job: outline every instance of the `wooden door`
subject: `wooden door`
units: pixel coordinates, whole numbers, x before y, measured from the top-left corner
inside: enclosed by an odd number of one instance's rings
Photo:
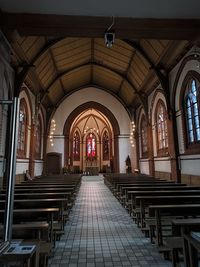
[[[58,153],[48,153],[46,159],[46,169],[47,175],[56,174],[61,174],[61,166],[62,154]]]

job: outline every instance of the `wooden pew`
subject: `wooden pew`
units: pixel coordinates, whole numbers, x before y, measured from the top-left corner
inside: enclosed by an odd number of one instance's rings
[[[23,231],[27,239],[34,238],[29,234],[34,233],[34,229],[39,228],[39,223],[42,228],[40,219],[45,220],[41,223],[44,223],[48,224],[50,233],[48,236],[50,243],[55,242],[55,238],[53,238],[53,234],[55,231],[55,222],[59,221],[61,225],[61,229],[65,228],[64,227],[64,215],[66,218],[66,213],[72,205],[69,206],[69,202],[73,202],[73,201],[80,186],[81,180],[81,176],[77,177],[77,175],[72,177],[71,176],[53,177],[38,178],[33,181],[27,181],[19,185],[15,185],[15,195],[13,217],[13,234],[16,228],[17,232],[14,234],[19,234],[19,238],[23,238]],[[5,188],[1,190],[0,199],[0,208],[3,210],[0,210],[0,220],[3,223],[5,201]],[[45,253],[45,248],[44,243],[41,248],[43,249],[43,253]],[[23,228],[22,232],[21,232],[20,228]],[[1,225],[2,229],[4,227]],[[56,233],[58,232],[56,228]],[[30,226],[30,229],[27,228]]]
[[[149,208],[149,217],[155,218],[156,222],[156,228],[155,226],[156,236],[156,243],[158,247],[163,245],[162,225],[162,218],[163,216],[167,217],[166,216],[172,217],[170,216],[196,216],[196,217],[200,216],[200,204],[173,204],[171,205],[150,205]]]
[[[139,208],[139,212],[140,214],[139,216],[140,220],[139,222],[142,228],[146,226],[145,223],[145,219],[147,211],[146,208],[147,208],[151,205],[153,205],[160,204],[158,205],[167,204],[185,204],[200,203],[200,195],[173,195],[169,194],[171,195],[149,196],[136,196],[135,199],[135,208]]]
[[[14,209],[13,212],[13,223],[15,224],[25,222],[31,222],[31,223],[39,221],[46,221],[50,226],[50,234],[49,239],[52,244],[55,239],[54,238],[54,230],[53,225],[54,227],[54,221],[59,221],[60,219],[60,212],[59,208],[37,208],[39,209],[33,208],[35,209]],[[4,224],[4,218],[5,210],[0,210],[0,223]]]
[[[159,183],[155,182],[157,183],[152,182],[151,184],[136,184],[133,186],[124,186],[120,187],[119,197],[118,197],[123,206],[125,205],[128,200],[128,193],[129,191],[133,191],[137,190],[143,191],[147,190],[146,191],[152,190],[152,188],[156,190],[165,190],[169,189],[171,190],[175,190],[175,188],[179,189],[184,187],[184,188],[186,187],[185,184],[173,184]]]
[[[200,193],[200,189],[190,189],[187,187],[179,187],[181,188],[175,187],[177,188],[168,188],[170,189],[163,188],[159,188],[159,190],[156,189],[152,190],[152,188],[145,189],[144,191],[142,190],[143,188],[136,189],[135,191],[127,191],[127,199],[125,204],[128,206],[130,213],[130,215],[133,215],[135,207],[135,197],[140,196],[154,196],[177,195],[193,195],[198,194]]]
[[[189,234],[190,233],[186,234],[183,235],[184,245],[184,258],[185,266],[190,267],[197,267],[199,266],[198,255],[199,251],[200,253],[200,232],[192,232]]]

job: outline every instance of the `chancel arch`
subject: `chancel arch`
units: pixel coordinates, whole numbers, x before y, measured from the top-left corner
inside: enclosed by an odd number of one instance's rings
[[[79,107],[71,113],[65,124],[64,134],[66,138],[65,139],[65,165],[70,165],[73,169],[85,172],[91,167],[96,168],[96,172],[105,171],[107,167],[113,166],[113,158],[118,158],[118,146],[115,140],[119,133],[118,125],[113,115],[103,106],[96,103],[90,102],[83,105]],[[75,157],[76,152],[75,150],[79,151],[79,158]],[[73,121],[70,128],[67,126],[70,125],[69,119]],[[114,167],[119,168],[116,160]],[[104,151],[105,149],[105,144],[108,151]],[[79,145],[79,149],[77,149],[77,145]]]

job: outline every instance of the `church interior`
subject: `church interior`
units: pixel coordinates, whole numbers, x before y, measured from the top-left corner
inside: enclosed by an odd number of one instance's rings
[[[200,66],[200,4],[196,1],[177,1],[173,4],[161,3],[157,0],[150,7],[148,0],[134,1],[126,0],[120,4],[113,1],[97,3],[90,1],[86,3],[69,3],[44,0],[28,4],[23,0],[14,3],[2,0],[0,4],[0,204],[0,266],[55,267],[72,266],[129,266],[198,267],[200,248]]]

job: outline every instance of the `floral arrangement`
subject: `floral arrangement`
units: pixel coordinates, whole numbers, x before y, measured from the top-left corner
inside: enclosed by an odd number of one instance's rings
[[[97,156],[95,156],[89,155],[91,156],[86,156],[86,161],[96,161],[97,160]]]

